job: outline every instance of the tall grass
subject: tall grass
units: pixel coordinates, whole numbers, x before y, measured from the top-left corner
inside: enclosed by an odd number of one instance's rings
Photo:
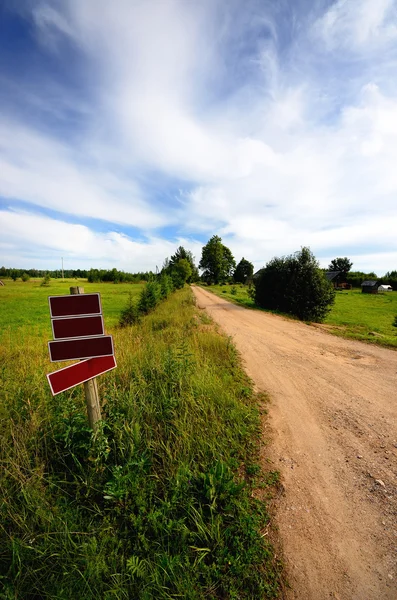
[[[51,398],[45,379],[48,363],[45,332],[30,339],[28,332],[16,339],[7,332],[2,336],[0,381],[1,463],[0,496],[0,598],[106,598],[163,599],[178,598],[272,598],[277,596],[281,571],[262,532],[269,522],[264,503],[254,498],[253,489],[259,482],[252,474],[258,472],[259,409],[234,347],[194,306],[190,289],[180,290],[137,325],[113,330],[118,368],[99,379],[104,419],[95,435],[88,427],[81,387]]]

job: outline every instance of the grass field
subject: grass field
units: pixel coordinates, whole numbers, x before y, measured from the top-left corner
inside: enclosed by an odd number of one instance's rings
[[[388,292],[375,295],[369,294],[362,294],[360,289],[354,289],[349,291],[341,291],[336,293],[335,303],[324,322],[328,331],[338,335],[386,346],[397,347],[397,328],[392,325],[397,313],[397,292]],[[205,288],[219,296],[240,305],[250,308],[256,308],[253,301],[249,296],[247,287],[240,285],[215,285]]]
[[[261,472],[258,462],[260,408],[230,340],[219,334],[206,315],[195,308],[189,287],[175,293],[139,324],[123,329],[114,327],[131,289],[138,295],[140,286],[83,283],[86,292],[101,291],[107,333],[113,333],[118,369],[98,378],[103,407],[103,423],[95,435],[88,429],[82,386],[52,398],[44,375],[58,366],[49,362],[46,342],[50,335],[47,295],[68,294],[70,282],[53,282],[49,288],[41,288],[37,282],[8,282],[0,291],[0,598],[112,599],[231,598],[254,599],[277,597],[281,568],[264,533],[270,523],[264,500],[278,474]]]

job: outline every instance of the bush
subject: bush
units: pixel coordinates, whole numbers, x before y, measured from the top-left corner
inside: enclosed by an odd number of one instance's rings
[[[30,276],[25,272],[24,272],[21,277],[22,281],[24,282],[28,282],[30,280]]]
[[[40,286],[43,287],[49,287],[51,278],[50,278],[49,274],[46,274],[42,281],[41,280]]]
[[[122,310],[119,321],[119,325],[122,327],[135,324],[140,322],[141,316],[137,304],[133,299],[131,291],[129,294],[129,298],[127,306]]]
[[[232,295],[237,295],[237,290],[236,286],[232,286],[230,291]]]
[[[257,305],[267,309],[275,310],[294,315],[300,319],[320,322],[324,319],[335,299],[335,291],[319,267],[319,263],[309,249],[304,247],[298,252],[289,256],[280,258],[276,257],[269,262],[255,281],[255,291],[254,298]]]
[[[397,316],[396,314],[392,325],[395,327],[397,327]]]
[[[169,295],[173,290],[173,281],[171,276],[167,274],[163,273],[160,279],[160,294],[163,299],[167,298]]]
[[[140,313],[147,314],[153,310],[159,302],[161,297],[161,289],[159,284],[154,281],[150,281],[142,291],[139,297],[138,306]]]

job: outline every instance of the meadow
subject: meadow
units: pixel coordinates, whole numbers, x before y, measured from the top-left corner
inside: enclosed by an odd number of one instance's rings
[[[278,473],[262,471],[259,461],[260,423],[265,401],[255,396],[233,345],[195,305],[189,287],[176,292],[138,324],[124,328],[117,327],[118,317],[130,293],[137,296],[142,288],[132,284],[88,284],[84,282],[52,280],[48,288],[40,287],[40,281],[18,282],[7,281],[0,291],[0,598],[117,599],[225,598],[244,599],[277,598],[283,571],[268,540],[269,516],[265,506]],[[52,398],[45,374],[67,363],[50,364],[46,342],[51,336],[47,295],[69,294],[69,285],[83,285],[86,292],[101,292],[106,332],[113,334],[118,368],[98,378],[103,420],[95,435],[88,427],[82,385]]]
[[[352,290],[336,292],[335,303],[326,318],[323,326],[328,331],[336,335],[390,347],[397,347],[397,328],[392,325],[397,314],[397,292],[388,292],[376,294],[362,294],[361,289],[352,289]],[[238,285],[215,285],[205,288],[219,296],[240,305],[257,310],[264,310],[254,306],[254,302],[248,293],[248,286]],[[284,316],[292,318],[289,314]]]

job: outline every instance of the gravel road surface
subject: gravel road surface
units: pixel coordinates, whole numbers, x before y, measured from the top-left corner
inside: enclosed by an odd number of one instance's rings
[[[285,599],[314,600],[397,600],[397,351],[387,349],[333,336],[320,328],[259,311],[248,310],[230,303],[199,287],[193,287],[198,307],[206,310],[227,335],[232,337],[242,357],[247,372],[259,390],[266,391],[270,397],[268,430],[264,430],[264,437],[272,439],[267,451],[275,468],[281,472],[283,492],[276,502],[275,518],[283,550],[287,574],[291,588],[285,592]]]

